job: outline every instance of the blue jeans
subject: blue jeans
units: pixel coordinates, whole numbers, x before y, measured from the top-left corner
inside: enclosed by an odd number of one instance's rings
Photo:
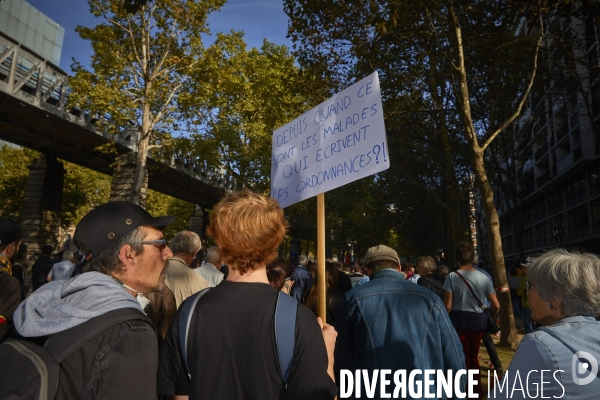
[[[524,328],[524,333],[527,334],[533,332],[533,328],[531,320],[531,309],[528,307],[523,307],[521,311],[522,311],[523,324]]]

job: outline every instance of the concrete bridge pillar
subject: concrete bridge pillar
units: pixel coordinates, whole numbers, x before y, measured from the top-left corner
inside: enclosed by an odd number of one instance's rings
[[[193,215],[190,216],[189,227],[189,231],[197,233],[203,240],[203,232],[205,223],[204,222],[205,214],[200,206],[196,206],[196,209]]]
[[[41,247],[46,244],[52,245],[56,249],[60,248],[59,237],[63,183],[65,171],[62,163],[55,158],[43,156],[34,161],[28,168],[30,172],[26,186],[19,224],[23,232],[24,242],[28,244],[28,261],[33,262],[41,253]]]
[[[128,153],[117,156],[116,164],[113,170],[113,176],[109,201],[131,201],[131,191],[134,178],[136,163],[136,154],[132,153]],[[147,195],[148,180],[148,176],[146,173],[146,178],[142,187],[140,206],[144,208]]]

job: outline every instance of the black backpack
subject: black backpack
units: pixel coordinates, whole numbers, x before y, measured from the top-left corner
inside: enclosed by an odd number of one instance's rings
[[[59,378],[61,369],[60,364],[89,341],[108,329],[122,322],[132,320],[142,320],[152,325],[150,319],[134,308],[124,308],[115,310],[94,318],[70,329],[51,335],[40,345],[33,339],[9,339],[0,344],[0,399],[7,400],[27,399],[44,400],[50,400],[55,398],[58,388]]]

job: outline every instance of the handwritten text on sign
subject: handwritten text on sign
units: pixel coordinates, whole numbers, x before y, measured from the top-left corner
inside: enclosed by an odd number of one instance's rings
[[[271,194],[283,208],[288,206],[359,179],[387,169],[390,164],[384,124],[378,76],[375,72],[274,132],[272,145]]]

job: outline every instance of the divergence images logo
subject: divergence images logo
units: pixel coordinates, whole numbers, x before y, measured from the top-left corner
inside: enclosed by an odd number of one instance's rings
[[[572,376],[575,384],[580,385],[586,385],[592,382],[596,378],[598,371],[598,364],[596,360],[592,355],[584,351],[580,351],[575,353],[572,359]],[[582,377],[587,371],[590,374],[585,377]]]

